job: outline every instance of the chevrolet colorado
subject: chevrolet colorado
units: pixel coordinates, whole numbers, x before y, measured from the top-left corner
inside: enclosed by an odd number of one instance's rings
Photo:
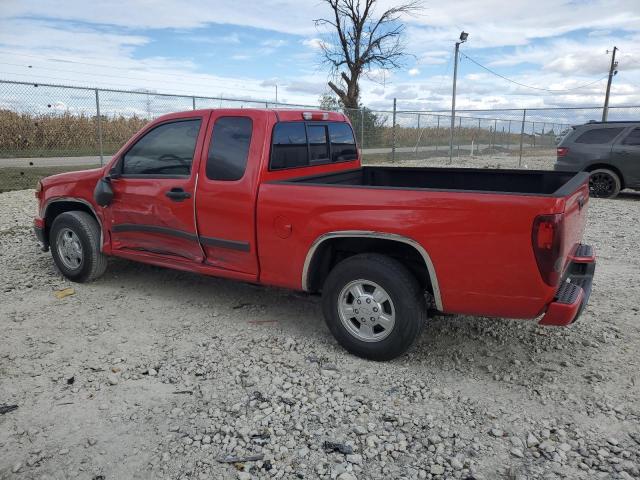
[[[363,167],[349,120],[342,113],[292,110],[214,109],[169,114],[151,122],[122,147],[103,168],[55,175],[41,180],[35,193],[40,202],[34,229],[43,249],[49,249],[59,270],[72,281],[86,282],[103,274],[108,256],[232,279],[311,292],[321,292],[324,318],[339,343],[356,355],[375,360],[389,360],[405,352],[421,332],[429,309],[448,313],[528,319],[539,318],[542,325],[569,325],[578,318],[590,295],[596,259],[592,247],[581,244],[589,197],[588,173],[470,169]]]

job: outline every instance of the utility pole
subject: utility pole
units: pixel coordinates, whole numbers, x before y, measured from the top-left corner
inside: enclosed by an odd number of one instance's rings
[[[615,60],[615,56],[618,49],[616,46],[613,47],[611,63],[609,72],[604,104],[602,117],[602,121],[605,122],[607,121],[609,104],[610,92],[613,76],[617,73],[616,68],[618,64]]]
[[[278,86],[279,85],[275,84],[275,98],[276,108],[278,104]]]
[[[454,136],[455,122],[455,108],[456,94],[457,72],[458,63],[459,49],[460,44],[465,42],[468,37],[468,33],[463,31],[460,35],[459,40],[461,41],[455,42],[454,61],[453,88],[452,89],[452,109],[451,114],[450,137],[450,141],[449,152],[450,162],[452,161],[453,151]]]

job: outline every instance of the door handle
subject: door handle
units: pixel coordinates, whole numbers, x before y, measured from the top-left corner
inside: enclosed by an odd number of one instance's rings
[[[166,192],[166,196],[172,200],[174,201],[178,201],[178,202],[186,199],[191,198],[191,194],[178,187],[176,187]]]

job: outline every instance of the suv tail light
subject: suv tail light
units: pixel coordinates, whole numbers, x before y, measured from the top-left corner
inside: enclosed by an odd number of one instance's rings
[[[562,255],[564,238],[563,231],[563,214],[552,214],[550,215],[542,215],[535,218],[532,230],[532,244],[538,268],[542,277],[546,284],[554,287],[558,285],[562,271]]]
[[[38,199],[40,199],[42,193],[43,187],[42,183],[39,180],[38,182],[35,191],[35,197]]]
[[[557,147],[557,157],[563,157],[567,155],[569,151],[569,148],[565,147]]]

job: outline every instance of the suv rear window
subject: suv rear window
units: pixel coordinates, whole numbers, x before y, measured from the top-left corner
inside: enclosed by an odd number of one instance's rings
[[[576,139],[574,143],[593,144],[604,144],[609,143],[625,128],[597,128],[586,131],[582,134]]]
[[[629,145],[640,146],[640,128],[635,128],[635,129],[631,131],[623,141],[622,143],[626,145]]]
[[[270,169],[274,170],[292,168],[336,162],[349,161],[357,159],[357,149],[352,129],[347,123],[341,122],[282,122],[275,125],[273,135]]]

